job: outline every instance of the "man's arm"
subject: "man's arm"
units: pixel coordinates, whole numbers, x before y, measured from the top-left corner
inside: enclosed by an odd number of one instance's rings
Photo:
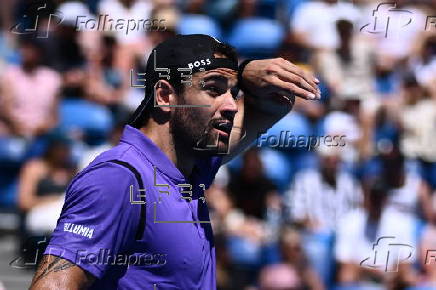
[[[232,131],[231,141],[229,153],[223,157],[223,163],[227,162],[243,151],[257,138],[259,134],[263,133],[291,111],[295,101],[295,96],[305,99],[320,99],[320,92],[317,86],[318,80],[311,74],[288,61],[281,58],[274,58],[276,59],[254,60],[247,64],[242,74],[242,79],[244,90],[244,97],[238,101],[238,112],[235,117],[234,126],[237,130]]]
[[[69,261],[53,255],[44,255],[40,263],[30,286],[30,290],[35,290],[42,289],[46,290],[55,289],[69,289],[73,290],[78,289],[86,289],[95,281],[95,277]]]
[[[31,289],[85,289],[97,279],[101,279],[112,264],[106,261],[96,261],[89,258],[93,255],[97,256],[102,250],[112,253],[121,253],[130,246],[130,242],[134,240],[139,223],[140,215],[140,205],[131,205],[130,200],[130,192],[139,192],[139,185],[133,173],[117,164],[104,162],[94,166],[72,181],[66,193],[65,202],[56,227],[51,236],[50,241],[44,252],[44,256],[33,279]]]

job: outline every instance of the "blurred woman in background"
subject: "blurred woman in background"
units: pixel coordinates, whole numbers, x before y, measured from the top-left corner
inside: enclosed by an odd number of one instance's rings
[[[43,156],[28,161],[22,168],[19,179],[18,205],[20,209],[26,213],[25,229],[30,234],[49,234],[55,227],[63,205],[65,191],[76,170],[71,161],[71,151],[70,146],[67,140],[60,138],[55,138],[50,141]]]

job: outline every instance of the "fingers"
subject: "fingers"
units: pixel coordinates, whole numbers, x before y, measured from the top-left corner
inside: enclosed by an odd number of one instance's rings
[[[286,82],[291,82],[304,89],[314,94],[318,97],[320,97],[318,88],[309,83],[303,78],[296,74],[285,70],[281,70],[277,75],[280,79]]]
[[[283,77],[287,77],[291,81],[303,88],[307,89],[311,92],[315,94],[320,99],[320,91],[318,87],[319,80],[310,73],[282,58],[278,58],[277,64],[285,71],[280,72]],[[295,75],[298,79],[297,80],[290,78],[291,74]]]
[[[295,84],[291,82],[286,82],[275,76],[271,81],[272,85],[282,88],[282,89],[295,95],[302,98],[307,99],[313,100],[318,98],[315,94],[305,89],[301,88]]]

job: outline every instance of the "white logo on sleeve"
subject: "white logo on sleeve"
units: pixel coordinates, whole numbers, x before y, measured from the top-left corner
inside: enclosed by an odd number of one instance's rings
[[[64,230],[65,232],[69,232],[83,236],[88,238],[92,238],[94,230],[94,229],[81,225],[70,223],[64,223]]]

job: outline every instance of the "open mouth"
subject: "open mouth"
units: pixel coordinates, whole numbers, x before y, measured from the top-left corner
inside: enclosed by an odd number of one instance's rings
[[[223,133],[220,135],[228,136],[230,135],[233,125],[233,123],[228,121],[219,121],[221,122],[216,122],[213,126],[219,133]]]

